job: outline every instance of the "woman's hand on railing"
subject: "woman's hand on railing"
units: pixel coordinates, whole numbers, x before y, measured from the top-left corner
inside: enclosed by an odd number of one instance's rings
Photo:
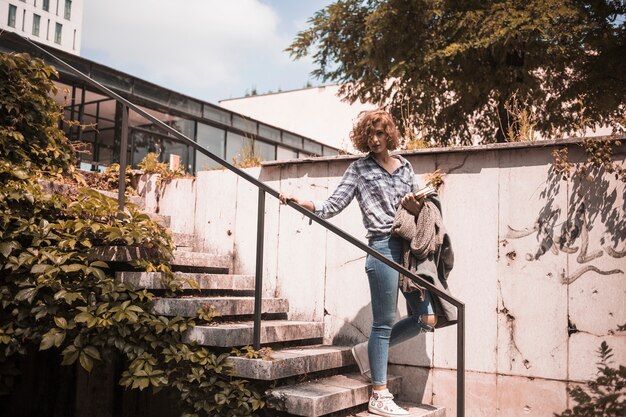
[[[287,204],[288,201],[292,201],[298,205],[312,212],[315,212],[315,207],[312,201],[308,200],[304,200],[297,197],[293,195],[284,193],[279,193],[279,200],[281,204]]]

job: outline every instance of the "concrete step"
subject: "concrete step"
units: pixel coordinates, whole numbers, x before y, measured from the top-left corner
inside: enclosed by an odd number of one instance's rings
[[[193,243],[196,236],[188,234],[173,232],[171,232],[172,239],[174,244],[179,251],[182,248],[189,248],[193,247]]]
[[[246,291],[254,291],[254,276],[248,275],[215,274],[207,273],[197,273],[175,272],[175,278],[184,280],[183,289],[193,289],[197,287],[202,290],[223,290]],[[116,279],[121,282],[129,283],[139,288],[154,289],[167,289],[163,282],[163,278],[164,274],[159,272],[116,272]],[[190,285],[189,281],[194,282],[196,286]]]
[[[288,348],[270,352],[270,360],[258,359],[251,359],[243,357],[234,357],[230,358],[237,376],[244,378],[259,380],[275,380],[283,378],[311,373],[353,365],[355,362],[349,347],[321,345],[304,347]]]
[[[183,339],[187,342],[196,342],[201,345],[219,347],[227,347],[251,345],[253,341],[253,321],[231,323],[206,326],[197,326],[189,330]],[[309,322],[282,320],[267,320],[261,322],[261,343],[265,344],[323,338],[323,322]]]
[[[174,250],[172,259],[169,260],[173,268],[179,267],[184,267],[188,269],[194,269],[194,272],[222,272],[226,273],[232,268],[232,258],[227,255],[219,255],[196,252]],[[100,246],[98,247],[93,247],[90,252],[90,259],[102,260],[106,262],[128,262],[139,259],[155,259],[155,251],[153,250],[135,246]]]
[[[173,267],[186,267],[193,268],[197,270],[203,270],[208,269],[229,271],[232,267],[232,258],[227,255],[220,255],[197,252],[175,250],[173,254],[173,259],[169,261]]]
[[[369,399],[371,391],[371,384],[357,372],[348,374],[334,376],[317,380],[289,386],[284,386],[266,391],[268,408],[300,416],[315,417],[347,409],[366,403]],[[401,377],[388,376],[388,389],[395,394],[401,389]]]
[[[214,310],[222,316],[231,316],[250,315],[254,314],[254,297],[220,296],[222,297],[193,297],[171,298],[158,298],[153,301],[153,310],[156,314],[170,316],[195,317],[200,309],[204,306],[212,306]],[[262,299],[261,309],[262,313],[272,314],[283,313],[288,313],[289,309],[289,304],[287,299],[273,298]]]
[[[89,254],[89,258],[95,260],[101,260],[107,262],[128,262],[140,259],[153,259],[157,256],[154,250],[136,246],[98,246],[92,248]]]
[[[410,417],[446,417],[445,407],[432,406],[423,404],[413,404],[402,402],[397,402],[397,404],[405,409],[410,413]],[[370,413],[366,411],[355,414],[354,413],[354,417],[379,417],[381,416]]]
[[[162,215],[154,213],[144,213],[153,220],[158,223],[162,226],[166,228],[169,228],[171,224],[171,216],[166,215]]]

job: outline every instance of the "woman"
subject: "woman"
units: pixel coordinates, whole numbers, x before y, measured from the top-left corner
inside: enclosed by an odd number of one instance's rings
[[[292,201],[326,219],[339,213],[356,197],[361,211],[370,247],[396,262],[401,264],[402,239],[389,235],[399,203],[413,215],[419,214],[422,201],[415,198],[412,192],[415,188],[413,169],[408,161],[399,155],[390,155],[389,151],[397,148],[399,144],[399,134],[391,117],[386,111],[376,110],[362,114],[349,136],[356,149],[368,154],[350,165],[337,188],[326,201],[316,201],[304,200],[288,194],[280,194],[281,203]],[[371,380],[374,388],[367,407],[370,413],[386,416],[407,416],[408,412],[395,404],[387,388],[387,367],[389,347],[425,331],[432,331],[436,321],[429,292],[424,290],[424,297],[420,300],[420,290],[404,294],[412,314],[394,325],[400,275],[394,270],[368,254],[365,267],[369,282],[373,317],[371,333],[368,341],[356,346],[352,350],[362,374],[369,376],[371,363]]]

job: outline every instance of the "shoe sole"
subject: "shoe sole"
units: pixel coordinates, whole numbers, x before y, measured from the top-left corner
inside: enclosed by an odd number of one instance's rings
[[[387,413],[370,410],[368,406],[368,413],[370,413],[370,414],[382,417],[408,417],[411,415],[409,414],[402,414],[404,415],[396,414],[387,414]]]

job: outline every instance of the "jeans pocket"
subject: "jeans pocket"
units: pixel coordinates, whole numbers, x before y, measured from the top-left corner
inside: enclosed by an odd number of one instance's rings
[[[373,272],[374,268],[374,263],[376,260],[374,257],[368,254],[366,257],[365,268],[365,272],[369,274],[369,273]]]

